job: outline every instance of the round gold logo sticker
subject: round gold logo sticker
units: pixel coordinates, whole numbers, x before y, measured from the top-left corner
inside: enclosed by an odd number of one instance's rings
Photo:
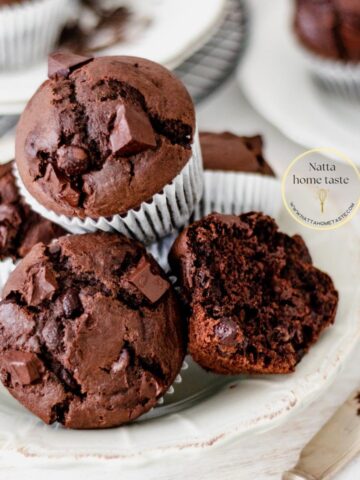
[[[344,154],[333,148],[318,148],[306,152],[294,159],[286,170],[282,182],[282,195],[285,206],[294,219],[303,225],[312,229],[325,230],[335,229],[343,225],[353,217],[360,205],[360,172],[354,163]],[[331,154],[332,160],[326,157]]]

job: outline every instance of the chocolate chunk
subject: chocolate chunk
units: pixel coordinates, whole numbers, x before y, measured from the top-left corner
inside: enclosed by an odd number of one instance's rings
[[[129,282],[139,289],[138,290],[146,296],[151,303],[154,303],[159,300],[170,287],[170,283],[164,279],[160,276],[152,273],[151,269],[151,265],[148,259],[142,257],[139,262],[135,269],[131,274],[129,278]]]
[[[70,318],[76,316],[82,311],[82,306],[78,293],[75,289],[71,289],[64,293],[61,299],[62,301],[62,305],[66,318]]]
[[[47,266],[42,266],[36,271],[32,274],[31,279],[28,290],[25,294],[25,299],[29,305],[36,306],[42,303],[46,299],[51,299],[52,295],[56,290],[58,286],[53,270]]]
[[[71,72],[80,67],[88,63],[94,59],[91,57],[86,57],[66,52],[54,52],[49,56],[48,61],[48,77],[51,79],[57,77],[68,77]]]
[[[33,383],[41,377],[41,364],[36,355],[32,353],[16,351],[13,351],[6,354],[4,360],[5,369],[6,367],[10,374],[13,383],[18,383],[22,385],[29,385]]]
[[[215,329],[215,333],[219,340],[225,345],[235,345],[238,343],[238,339],[239,329],[237,323],[233,320],[229,318],[224,318],[216,325]]]
[[[81,147],[72,145],[68,146],[64,145],[58,150],[58,159],[57,164],[59,169],[63,172],[69,177],[85,174],[89,167],[89,157],[87,151]]]
[[[73,188],[71,184],[69,184],[67,180],[60,175],[61,174],[56,173],[52,165],[48,163],[46,173],[43,180],[45,182],[52,185],[60,200],[65,200],[71,207],[75,208],[78,206],[80,198],[80,192]]]
[[[124,155],[133,155],[150,148],[156,148],[156,138],[152,126],[148,117],[144,111],[131,106],[118,105],[116,117],[113,129],[110,136],[110,141],[112,152]]]

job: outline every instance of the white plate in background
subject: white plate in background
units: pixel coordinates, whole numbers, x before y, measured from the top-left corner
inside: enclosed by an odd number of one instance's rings
[[[348,155],[355,163],[360,164],[360,137],[359,133],[360,117],[360,104],[352,104],[337,98],[321,90],[314,82],[304,64],[291,31],[292,14],[291,10],[293,3],[288,0],[276,0],[276,8],[273,3],[265,0],[252,0],[249,4],[252,22],[252,28],[247,53],[238,71],[238,77],[243,90],[248,99],[259,112],[287,136],[299,144],[309,148],[322,147],[333,147]]]
[[[122,42],[117,45],[97,53],[96,55],[128,55],[144,57],[162,64],[170,68],[174,68],[180,64],[193,53],[204,45],[221,23],[225,14],[226,0],[128,0],[132,10],[142,18],[149,18],[151,23],[131,40]],[[20,114],[29,98],[33,95],[40,84],[46,79],[47,71],[47,63],[43,63],[22,71],[0,72],[0,114]]]

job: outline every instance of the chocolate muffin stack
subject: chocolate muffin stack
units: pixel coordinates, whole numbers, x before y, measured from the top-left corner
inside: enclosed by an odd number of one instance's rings
[[[130,422],[154,407],[169,389],[180,372],[187,351],[204,368],[220,374],[261,373],[290,373],[335,317],[338,296],[330,277],[313,266],[309,251],[301,237],[282,234],[273,219],[257,211],[237,215],[211,214],[192,224],[190,218],[202,195],[202,163],[192,102],[183,86],[169,71],[147,60],[127,57],[88,58],[60,52],[49,59],[49,79],[38,90],[23,113],[17,130],[15,174],[22,196],[18,193],[10,164],[0,169],[0,257],[23,258],[5,284],[0,305],[0,378],[10,394],[47,424],[56,422],[75,429],[115,427]],[[241,137],[228,133],[219,134],[203,133],[201,138],[206,168],[216,177],[218,171],[242,176],[245,186],[252,177],[273,178],[273,172],[263,156],[261,137]],[[139,240],[149,243],[184,225],[168,257],[173,271],[164,272]],[[63,229],[84,231],[81,235],[66,235]],[[176,275],[177,285],[173,286],[170,275]],[[237,211],[235,197],[230,202]]]

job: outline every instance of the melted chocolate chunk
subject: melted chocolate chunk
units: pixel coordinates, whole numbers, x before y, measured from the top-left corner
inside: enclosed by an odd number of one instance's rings
[[[94,59],[91,57],[86,57],[74,54],[67,52],[54,52],[49,56],[48,61],[48,77],[51,79],[58,77],[68,77],[72,71],[88,63]]]
[[[64,145],[59,149],[58,154],[58,159],[57,164],[59,169],[63,172],[69,177],[85,174],[84,173],[88,170],[90,162],[89,156],[87,150],[81,147],[72,145],[68,146]]]
[[[62,301],[62,306],[66,317],[69,318],[76,316],[82,311],[82,306],[78,293],[75,289],[69,289],[68,291],[64,293],[61,299]]]
[[[156,148],[156,138],[152,126],[148,117],[144,111],[133,107],[123,105],[119,105],[117,109],[116,117],[113,129],[110,138],[111,149],[115,153],[123,155],[133,155],[150,148]]]
[[[138,290],[146,296],[151,303],[154,303],[158,301],[170,287],[170,283],[164,279],[160,276],[155,274],[151,271],[151,265],[148,259],[143,256],[140,261],[134,270],[129,277],[129,282],[133,284]]]
[[[48,163],[46,173],[44,179],[53,185],[54,189],[61,199],[64,199],[71,207],[75,208],[78,206],[80,198],[80,192],[75,189],[71,184],[69,184],[65,178],[57,173],[55,171],[52,165]]]

